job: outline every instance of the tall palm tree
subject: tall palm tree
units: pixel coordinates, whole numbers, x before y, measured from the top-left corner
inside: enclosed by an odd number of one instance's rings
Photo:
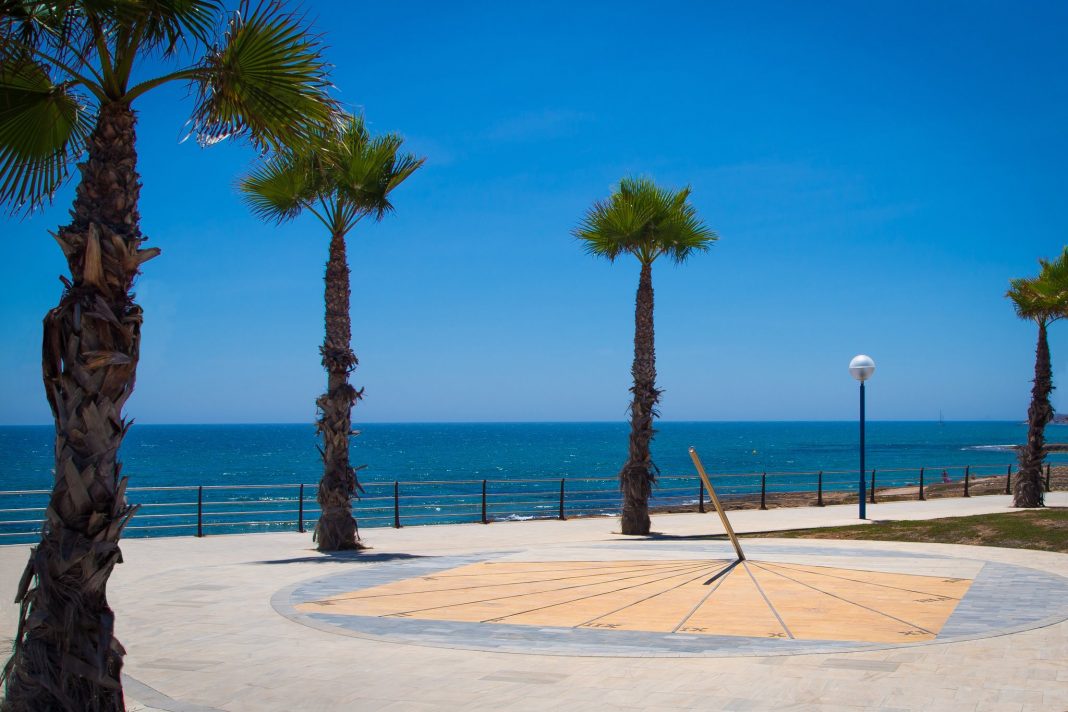
[[[661,188],[647,178],[624,178],[608,200],[596,202],[572,234],[584,242],[587,252],[613,261],[626,253],[637,258],[641,266],[636,300],[632,398],[630,409],[631,428],[628,457],[619,474],[623,503],[621,526],[623,534],[645,535],[649,532],[648,500],[658,471],[651,458],[650,444],[655,434],[653,424],[661,392],[656,386],[654,335],[654,296],[652,282],[652,263],[662,255],[678,264],[683,263],[695,252],[708,250],[717,237],[698,217],[695,209],[688,201],[691,189],[673,190]]]
[[[1018,317],[1035,322],[1038,328],[1035,368],[1031,400],[1028,412],[1028,430],[1027,441],[1019,452],[1019,473],[1015,481],[1013,507],[1044,507],[1042,467],[1045,456],[1044,429],[1055,415],[1049,399],[1053,388],[1050,352],[1047,337],[1048,325],[1068,315],[1068,246],[1060,256],[1052,261],[1040,260],[1041,270],[1036,277],[1011,280],[1006,296],[1011,300]]]
[[[71,271],[58,305],[45,316],[42,359],[45,390],[55,421],[55,482],[38,546],[34,547],[16,595],[21,608],[14,652],[3,672],[6,694],[2,710],[122,710],[120,674],[124,649],[113,636],[114,616],[106,600],[106,584],[113,567],[121,561],[118,539],[134,510],[125,499],[126,481],[116,454],[129,425],[121,411],[134,386],[143,313],[130,290],[143,263],[159,254],[159,248],[144,248],[138,206],[140,184],[135,146],[135,101],[161,85],[182,81],[196,90],[190,131],[205,145],[238,134],[262,150],[305,139],[333,112],[319,43],[298,20],[273,1],[228,12],[217,0],[63,0],[48,3],[25,0],[0,0],[0,201],[17,214],[47,204],[76,166],[81,170],[69,223],[54,235]]]
[[[246,203],[259,218],[280,223],[295,218],[307,209],[329,230],[330,239],[325,281],[325,339],[320,351],[328,377],[327,391],[316,400],[319,416],[317,429],[323,440],[321,451],[324,469],[317,496],[321,512],[314,536],[321,552],[360,548],[357,526],[351,510],[352,497],[359,487],[350,459],[350,437],[357,434],[351,429],[351,408],[363,397],[363,389],[356,390],[348,380],[358,361],[351,347],[350,272],[346,255],[346,236],[364,216],[379,220],[394,209],[389,199],[391,192],[420,167],[425,160],[399,151],[404,140],[395,134],[370,136],[362,116],[345,116],[322,131],[314,142],[298,149],[283,151],[261,165],[239,183]]]

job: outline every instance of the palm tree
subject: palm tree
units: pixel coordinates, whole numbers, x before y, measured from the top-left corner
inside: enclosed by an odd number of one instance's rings
[[[124,650],[114,637],[114,616],[106,600],[106,583],[113,568],[121,559],[118,541],[135,508],[128,505],[117,454],[129,424],[121,411],[134,386],[143,313],[130,291],[143,263],[159,254],[159,248],[144,248],[138,209],[140,181],[136,163],[134,102],[160,85],[183,81],[196,90],[190,130],[204,146],[238,134],[263,151],[306,138],[334,112],[318,40],[308,34],[301,21],[271,1],[227,13],[218,0],[69,0],[47,3],[25,0],[1,0],[0,5],[0,201],[16,213],[46,205],[77,165],[80,173],[69,224],[54,234],[71,271],[58,305],[45,316],[42,359],[45,390],[55,421],[55,480],[39,543],[32,551],[16,597],[21,606],[15,649],[3,672],[6,694],[2,710],[122,710],[120,674]],[[170,64],[174,71],[146,76]]]
[[[246,203],[259,218],[280,223],[294,218],[307,209],[329,230],[330,239],[325,281],[325,339],[320,351],[328,377],[327,391],[316,399],[319,416],[316,429],[323,439],[321,450],[324,469],[317,496],[321,511],[314,535],[321,552],[360,548],[357,526],[351,510],[352,496],[360,488],[350,461],[350,436],[358,435],[351,427],[351,410],[364,391],[353,388],[348,377],[359,363],[351,347],[350,274],[346,254],[346,236],[364,216],[379,220],[394,210],[389,194],[421,166],[425,159],[399,153],[403,140],[395,134],[370,136],[362,116],[344,116],[321,132],[313,142],[301,148],[281,152],[246,176],[239,184]]]
[[[653,181],[643,178],[624,178],[609,200],[596,202],[572,234],[584,241],[587,252],[613,261],[621,255],[630,254],[637,258],[641,266],[636,300],[632,400],[630,411],[631,428],[628,457],[619,474],[623,503],[621,527],[623,534],[645,535],[649,532],[648,500],[658,471],[651,458],[650,444],[655,434],[653,423],[661,391],[656,388],[654,336],[654,298],[651,269],[654,261],[663,254],[680,265],[696,251],[707,251],[718,236],[699,220],[695,208],[687,202],[691,191],[688,187],[677,191],[658,187]]]
[[[1044,507],[1042,467],[1045,456],[1044,429],[1053,418],[1054,412],[1050,402],[1050,395],[1053,389],[1050,353],[1047,338],[1048,325],[1068,314],[1068,246],[1060,256],[1052,261],[1040,260],[1041,270],[1037,277],[1011,280],[1006,296],[1011,300],[1018,316],[1035,322],[1038,328],[1035,368],[1031,400],[1028,412],[1028,430],[1027,441],[1019,452],[1019,473],[1015,481],[1013,507]]]

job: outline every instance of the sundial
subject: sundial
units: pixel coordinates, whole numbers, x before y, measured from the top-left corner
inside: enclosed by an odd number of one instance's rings
[[[747,638],[874,643],[910,643],[934,640],[972,585],[972,578],[818,565],[791,560],[747,559],[695,452],[690,453],[736,552],[736,559],[650,558],[611,560],[482,560],[428,573],[296,602],[293,608],[302,614],[544,628],[653,633],[682,636],[731,636]]]
[[[748,560],[678,560],[564,561],[485,561],[302,603],[295,608],[306,613],[532,626],[807,640],[832,640],[894,643],[933,640],[970,587],[971,580]]]

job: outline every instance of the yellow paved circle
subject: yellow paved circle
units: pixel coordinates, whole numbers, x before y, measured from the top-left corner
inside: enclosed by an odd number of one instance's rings
[[[880,572],[766,561],[693,560],[641,561],[486,561],[298,604],[298,612],[342,615],[687,634],[882,643],[903,643],[933,640],[970,587],[972,579]]]

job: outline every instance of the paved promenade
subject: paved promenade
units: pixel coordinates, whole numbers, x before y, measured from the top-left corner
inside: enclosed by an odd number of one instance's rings
[[[970,586],[940,634],[920,642],[844,643],[720,636],[680,636],[638,631],[590,631],[561,627],[497,626],[473,622],[317,615],[306,602],[376,585],[402,587],[484,562],[641,562],[648,564],[730,559],[726,541],[696,538],[722,532],[715,513],[659,515],[652,520],[657,536],[646,539],[619,536],[617,518],[373,529],[364,532],[370,551],[334,557],[317,553],[308,536],[294,533],[127,540],[123,545],[125,560],[110,580],[109,595],[118,617],[118,636],[126,647],[128,709],[182,712],[213,710],[546,710],[641,709],[764,710],[1068,710],[1068,577],[1068,555],[993,548],[872,542],[773,539],[775,530],[856,523],[856,506],[731,512],[731,521],[738,532],[769,532],[767,538],[742,540],[751,558],[799,568],[831,567],[843,581],[855,570],[871,577],[915,575],[941,577]],[[919,519],[1008,511],[1008,496],[869,504],[871,519]],[[28,547],[0,547],[1,636],[12,637],[16,610],[10,604]],[[795,614],[784,601],[777,607],[788,630]],[[1050,506],[1068,506],[1068,492],[1047,495]]]

